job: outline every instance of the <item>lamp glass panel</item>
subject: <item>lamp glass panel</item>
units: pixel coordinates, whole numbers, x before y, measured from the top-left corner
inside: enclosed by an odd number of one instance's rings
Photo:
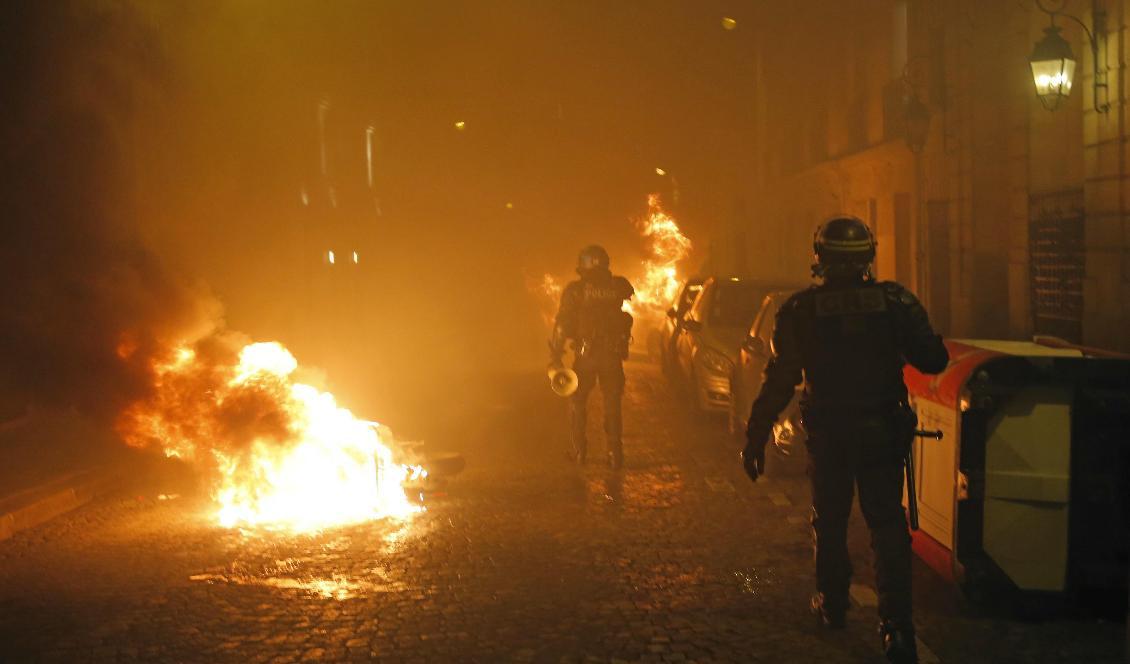
[[[1034,61],[1030,63],[1037,94],[1042,98],[1058,96],[1066,97],[1070,94],[1076,63],[1074,59],[1059,59]]]

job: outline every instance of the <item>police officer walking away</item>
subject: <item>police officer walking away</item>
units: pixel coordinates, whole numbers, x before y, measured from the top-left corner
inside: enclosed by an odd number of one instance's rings
[[[634,295],[634,289],[625,277],[611,275],[608,253],[600,246],[590,245],[580,252],[576,270],[581,278],[568,284],[563,292],[550,343],[551,363],[560,365],[567,341],[571,341],[575,356],[573,368],[578,378],[578,386],[570,401],[573,454],[578,463],[584,463],[587,452],[587,400],[594,386],[599,382],[604,404],[604,426],[609,464],[616,470],[623,464],[621,402],[625,380],[622,362],[628,355],[632,317],[622,310],[623,303]]]
[[[801,414],[808,434],[809,472],[812,490],[817,592],[812,599],[812,609],[826,628],[843,628],[852,569],[847,548],[847,529],[854,489],[858,485],[861,510],[870,530],[875,562],[882,647],[890,662],[917,663],[911,600],[911,551],[909,530],[902,506],[905,455],[910,449],[918,419],[908,405],[902,370],[905,362],[926,373],[939,373],[947,367],[948,355],[940,337],[931,328],[924,308],[910,292],[895,282],[875,282],[870,272],[877,245],[869,228],[856,217],[836,217],[823,224],[815,233],[813,274],[824,282],[792,295],[779,310],[772,344],[773,356],[767,366],[761,391],[752,407],[743,459],[745,470],[753,481],[764,472],[765,452],[775,420],[793,396],[796,385],[805,380]]]

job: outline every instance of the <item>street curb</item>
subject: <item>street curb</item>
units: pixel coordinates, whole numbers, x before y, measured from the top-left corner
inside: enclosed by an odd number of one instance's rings
[[[18,532],[32,528],[83,505],[113,488],[119,476],[112,467],[104,466],[61,476],[37,486],[0,500],[0,541],[6,540]]]

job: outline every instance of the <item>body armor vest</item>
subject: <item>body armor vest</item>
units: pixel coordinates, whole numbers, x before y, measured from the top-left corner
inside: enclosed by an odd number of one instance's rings
[[[898,331],[890,295],[882,284],[866,283],[859,286],[836,287],[820,286],[801,293],[795,300],[792,313],[796,318],[796,330],[805,369],[807,400],[817,406],[862,406],[887,404],[907,399],[902,370],[904,363],[897,337]]]

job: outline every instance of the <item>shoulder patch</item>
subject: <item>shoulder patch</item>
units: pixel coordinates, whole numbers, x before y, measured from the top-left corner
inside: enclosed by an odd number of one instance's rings
[[[879,284],[883,289],[888,298],[905,306],[915,306],[919,304],[917,297],[908,289],[896,282],[888,281],[884,281]]]

